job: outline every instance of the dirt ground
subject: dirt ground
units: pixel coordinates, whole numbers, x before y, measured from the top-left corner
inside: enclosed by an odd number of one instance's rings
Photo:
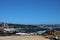
[[[42,36],[5,36],[1,37],[0,35],[0,40],[50,40],[48,39],[47,39]]]

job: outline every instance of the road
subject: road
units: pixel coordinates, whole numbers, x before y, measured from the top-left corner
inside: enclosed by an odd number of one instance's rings
[[[0,37],[0,40],[50,40],[48,39],[47,39],[42,36],[3,36],[5,37]]]

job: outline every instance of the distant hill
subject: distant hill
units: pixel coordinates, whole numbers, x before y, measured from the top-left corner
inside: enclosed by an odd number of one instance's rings
[[[0,23],[0,27],[9,28],[37,28],[37,26],[35,25],[28,25],[22,24],[18,24],[6,23]]]
[[[46,24],[34,25],[28,25],[22,24],[18,24],[6,23],[0,22],[0,27],[7,28],[38,28],[49,29],[53,29],[51,28],[55,29],[56,28],[60,30],[60,24]]]

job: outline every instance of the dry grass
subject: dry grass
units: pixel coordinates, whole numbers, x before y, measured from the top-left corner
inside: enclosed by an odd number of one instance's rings
[[[47,30],[49,31],[46,31],[44,35],[56,35],[56,36],[60,35],[60,31],[53,30],[55,31],[51,30]]]
[[[4,37],[0,37],[0,40],[50,40],[48,39],[47,39],[42,36],[2,36]]]

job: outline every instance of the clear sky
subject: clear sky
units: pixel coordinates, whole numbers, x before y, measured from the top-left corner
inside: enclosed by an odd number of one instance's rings
[[[60,0],[0,0],[0,22],[14,23],[23,24],[60,24]]]

